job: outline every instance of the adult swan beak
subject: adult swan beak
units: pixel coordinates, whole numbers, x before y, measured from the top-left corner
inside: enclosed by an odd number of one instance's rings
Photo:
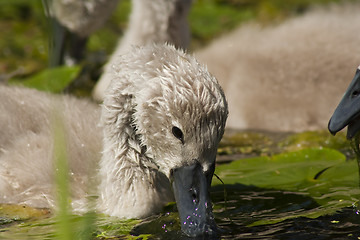
[[[348,125],[347,138],[349,139],[353,138],[360,129],[360,66],[359,66],[352,81],[349,86],[340,102],[332,116],[329,122],[328,127],[329,131],[334,135]]]

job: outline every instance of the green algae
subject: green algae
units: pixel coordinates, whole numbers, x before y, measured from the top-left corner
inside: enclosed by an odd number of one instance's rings
[[[274,217],[257,221],[248,226],[255,226],[265,224],[271,224],[292,218],[303,217],[315,218],[335,212],[345,207],[351,207],[358,201],[360,196],[358,170],[356,160],[347,161],[345,155],[336,150],[327,148],[307,148],[293,152],[287,152],[271,156],[262,156],[234,161],[229,164],[223,164],[217,167],[215,172],[222,180],[226,184],[241,184],[258,187],[266,189],[275,189],[283,191],[287,191],[298,192],[315,200],[319,205],[319,207],[308,211],[293,213],[279,217]],[[213,182],[214,187],[222,183],[215,178]]]

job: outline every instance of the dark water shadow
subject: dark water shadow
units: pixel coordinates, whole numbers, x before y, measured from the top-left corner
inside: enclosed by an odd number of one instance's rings
[[[251,186],[247,186],[239,184],[233,185],[217,186],[212,189],[212,198],[214,203],[222,206],[215,215],[217,223],[225,232],[220,239],[324,239],[357,239],[360,235],[360,217],[356,208],[352,207],[345,208],[333,214],[323,216],[313,219],[305,217],[299,217],[286,220],[277,223],[251,227],[247,226],[259,220],[288,216],[314,211],[318,211],[320,205],[312,198],[296,192],[283,191],[274,189],[263,189]],[[225,204],[223,191],[224,187],[227,191],[227,201]]]
[[[134,228],[131,233],[132,235],[149,234],[153,235],[148,239],[256,239],[327,239],[322,237],[330,236],[342,233],[347,234],[354,233],[353,226],[359,226],[355,221],[357,219],[353,209],[346,209],[338,216],[344,219],[349,214],[350,219],[345,221],[343,226],[339,229],[325,217],[315,219],[311,219],[303,217],[291,219],[279,223],[252,227],[247,226],[259,220],[277,218],[308,211],[316,210],[320,206],[315,200],[301,193],[271,189],[267,189],[239,184],[232,185],[220,185],[212,187],[211,191],[211,195],[214,207],[214,213],[217,224],[221,230],[221,234],[220,238],[206,236],[197,238],[188,238],[182,234],[179,223],[175,205],[165,213],[157,216],[149,218]],[[329,232],[326,234],[315,236],[311,235],[312,232]],[[303,238],[297,238],[298,234],[302,235]],[[330,220],[334,216],[328,216]],[[313,237],[307,238],[308,235]]]

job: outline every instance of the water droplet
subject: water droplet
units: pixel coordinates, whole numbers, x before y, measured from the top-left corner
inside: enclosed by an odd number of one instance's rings
[[[166,230],[164,231],[167,232],[166,225],[165,223],[162,227],[162,229]]]

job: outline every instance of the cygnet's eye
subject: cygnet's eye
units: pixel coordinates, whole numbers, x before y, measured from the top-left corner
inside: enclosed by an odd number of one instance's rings
[[[172,131],[173,135],[183,143],[184,143],[184,136],[182,130],[177,127],[173,126],[172,129]]]

